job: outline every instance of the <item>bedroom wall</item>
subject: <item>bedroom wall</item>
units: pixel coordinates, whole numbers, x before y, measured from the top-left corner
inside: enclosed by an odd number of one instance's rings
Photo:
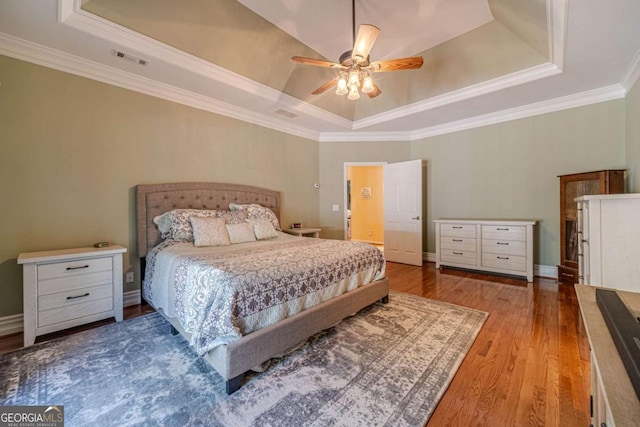
[[[640,82],[636,82],[626,97],[626,159],[627,161],[626,166],[629,172],[628,187],[628,192],[640,192]]]
[[[282,222],[286,224],[296,220],[311,224],[319,223],[319,195],[313,184],[319,182],[319,155],[317,142],[289,135],[13,59],[0,56],[0,194],[1,239],[0,248],[0,317],[22,312],[22,268],[15,263],[19,252],[87,246],[97,241],[107,240],[127,247],[129,251],[124,258],[125,270],[135,256],[134,189],[135,184],[186,181],[217,181],[254,185],[281,191],[283,198]],[[126,286],[125,291],[139,287],[139,275],[136,270],[136,284]]]
[[[559,262],[559,194],[558,175],[610,168],[623,168],[625,164],[624,100],[616,100],[507,122],[425,139],[412,144],[411,157],[425,159],[428,164],[427,252],[435,252],[435,232],[432,220],[442,218],[505,218],[538,220],[536,232],[537,254],[535,264],[554,266]]]

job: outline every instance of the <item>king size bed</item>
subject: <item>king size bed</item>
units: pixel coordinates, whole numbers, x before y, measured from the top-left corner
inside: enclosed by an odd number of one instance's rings
[[[241,386],[246,372],[289,350],[319,331],[326,329],[375,302],[388,300],[388,282],[384,276],[385,258],[372,246],[354,242],[294,237],[278,231],[281,202],[279,192],[260,188],[235,184],[199,183],[146,184],[136,186],[137,234],[137,249],[143,272],[143,296],[192,346],[226,380],[226,390],[230,395]],[[224,241],[220,242],[217,232],[211,233],[213,224],[224,229]],[[247,229],[252,235],[245,239]]]

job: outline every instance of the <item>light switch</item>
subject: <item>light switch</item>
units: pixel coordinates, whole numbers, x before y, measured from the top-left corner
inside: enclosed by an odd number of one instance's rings
[[[337,204],[333,204],[332,207],[332,211],[337,212],[340,210],[339,205]]]

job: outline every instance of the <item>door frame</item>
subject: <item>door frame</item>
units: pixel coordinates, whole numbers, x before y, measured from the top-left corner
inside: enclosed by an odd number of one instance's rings
[[[347,173],[348,167],[356,166],[383,166],[389,163],[385,161],[383,162],[344,162],[343,167],[343,228],[344,232],[343,236],[343,240],[347,240],[348,237],[347,222]]]

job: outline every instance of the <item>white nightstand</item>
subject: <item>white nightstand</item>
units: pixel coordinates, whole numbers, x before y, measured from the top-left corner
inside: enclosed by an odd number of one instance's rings
[[[299,236],[319,238],[319,234],[321,230],[321,228],[295,228],[293,229],[282,229],[283,232],[290,234]]]
[[[37,336],[115,316],[116,322],[123,319],[122,255],[127,249],[116,244],[107,247],[97,248],[92,247],[24,253],[19,254],[17,262],[23,266],[24,326],[24,347],[33,345]]]

